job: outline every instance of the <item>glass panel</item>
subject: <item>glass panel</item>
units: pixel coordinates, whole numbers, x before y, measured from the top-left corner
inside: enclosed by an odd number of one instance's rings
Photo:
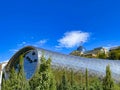
[[[32,50],[30,51],[26,54],[24,56],[24,71],[27,79],[30,79],[34,73],[36,69],[38,60],[38,58],[37,54],[35,50]]]

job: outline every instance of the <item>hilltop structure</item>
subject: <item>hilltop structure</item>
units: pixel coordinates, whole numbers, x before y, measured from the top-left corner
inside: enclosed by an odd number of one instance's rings
[[[120,46],[116,46],[118,47],[114,47],[110,48],[110,51],[120,49]]]
[[[70,55],[81,56],[91,58],[96,58],[99,54],[103,53],[107,55],[108,53],[108,49],[107,49],[103,47],[99,47],[95,48],[92,50],[86,50],[83,46],[79,46],[76,50],[70,53]]]
[[[92,50],[86,51],[84,54],[84,56],[93,57],[97,57],[98,54],[102,53],[107,54],[108,51],[109,50],[103,47],[97,47],[99,48],[95,48]]]
[[[82,53],[83,53],[87,50],[82,46],[80,46],[77,48],[77,52],[78,51]]]

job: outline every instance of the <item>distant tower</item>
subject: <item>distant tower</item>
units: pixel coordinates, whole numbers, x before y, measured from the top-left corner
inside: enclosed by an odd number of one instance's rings
[[[83,46],[79,46],[77,49],[77,51],[84,53],[86,50]]]

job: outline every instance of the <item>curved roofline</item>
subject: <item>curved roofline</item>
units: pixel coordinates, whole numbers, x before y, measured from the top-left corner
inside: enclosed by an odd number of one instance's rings
[[[10,68],[8,67],[11,67],[17,59],[17,57],[26,52],[27,51],[33,50],[37,50],[36,47],[32,46],[27,46],[22,48],[14,54],[10,59],[7,65],[5,67],[7,72],[8,71],[9,71]]]
[[[49,57],[51,54],[53,58],[54,57],[52,61],[54,61],[55,61],[56,66],[57,64],[58,66],[58,67],[62,65],[63,66],[64,64],[64,67],[68,66],[68,68],[74,68],[78,67],[79,69],[79,70],[83,68],[87,68],[92,70],[96,70],[101,73],[104,71],[105,71],[106,66],[109,64],[111,64],[111,70],[114,70],[113,75],[114,73],[114,79],[118,79],[116,77],[116,75],[118,75],[117,77],[120,76],[119,72],[120,70],[120,62],[119,60],[115,60],[114,62],[114,60],[98,59],[88,58],[76,56],[63,54],[58,52],[53,51],[44,49],[43,48],[39,48],[32,46],[28,46],[24,47],[14,54],[13,56],[9,61],[5,68],[5,71],[8,72],[9,72],[12,67],[15,63],[18,63],[15,61],[18,61],[18,57],[22,54],[26,54],[28,51],[33,50],[37,51],[38,53],[38,54],[42,54],[40,53],[39,52],[43,51],[47,54],[45,55],[49,54]],[[62,58],[66,58],[62,60],[64,61],[62,62],[56,62],[55,60],[56,60],[60,61],[57,59],[61,58],[62,55]],[[94,69],[96,66],[93,67],[94,63],[95,64],[97,65],[97,69]],[[73,63],[74,59],[76,59],[76,61],[74,65],[72,64],[71,63]],[[80,65],[83,65],[79,67],[80,66],[77,66],[77,62],[79,64],[80,62]],[[67,62],[69,64],[67,64],[65,65],[64,62]],[[117,67],[117,71],[116,68],[114,68],[115,64]],[[102,66],[101,70],[99,70],[100,68],[98,67],[101,67]],[[40,64],[39,61],[37,66]],[[68,62],[67,60],[69,60],[70,63],[69,63]],[[97,74],[97,72],[94,73]],[[37,56],[39,57],[39,55]],[[92,63],[91,61],[92,59]],[[102,64],[104,65],[101,65]]]
[[[80,57],[72,55],[69,55],[58,52],[53,51],[44,49],[43,48],[39,48],[32,46],[26,46],[20,49],[20,50],[16,52],[8,62],[8,63],[5,68],[6,68],[7,72],[9,69],[8,67],[11,67],[14,63],[14,62],[19,55],[24,53],[30,50],[37,50],[38,52],[39,49],[44,51],[44,50],[49,52],[56,53],[61,55],[68,56],[76,57],[80,59],[90,59],[91,61],[91,58]],[[92,60],[97,60],[94,58],[92,58]],[[103,59],[97,59],[100,60],[105,60]],[[108,60],[106,61],[110,61],[112,60]],[[117,59],[116,61],[118,61]]]

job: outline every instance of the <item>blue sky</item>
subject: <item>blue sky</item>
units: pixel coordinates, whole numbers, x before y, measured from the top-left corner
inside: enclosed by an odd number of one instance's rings
[[[120,35],[119,37],[120,31],[120,4],[119,6],[120,1],[114,0],[58,0],[14,0],[16,1],[10,0],[1,0],[0,3],[0,56],[0,61],[7,60],[19,49],[27,45],[33,45],[47,49],[56,51],[69,54],[68,53],[73,50],[74,50],[79,44],[80,46],[82,41],[82,45],[88,49],[92,49],[95,47],[103,46],[108,47],[120,45]],[[70,40],[67,39],[70,38]]]

